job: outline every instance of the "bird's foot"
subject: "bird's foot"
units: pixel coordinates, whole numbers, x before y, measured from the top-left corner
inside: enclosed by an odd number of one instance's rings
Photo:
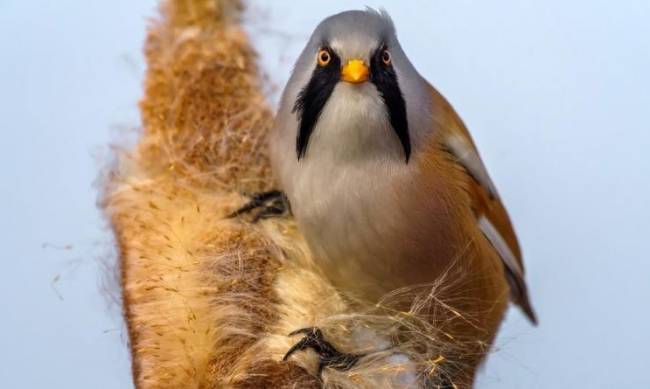
[[[252,221],[254,223],[262,219],[281,216],[290,212],[289,202],[285,194],[279,190],[270,190],[270,191],[255,193],[250,196],[250,201],[245,204],[240,208],[228,215],[227,218],[232,218],[246,214],[253,214]]]
[[[320,378],[324,367],[329,367],[343,371],[347,371],[353,367],[363,355],[347,354],[339,352],[336,348],[326,341],[320,329],[313,327],[296,330],[288,335],[291,336],[302,334],[306,335],[302,339],[288,350],[283,359],[285,362],[294,352],[309,349],[313,349],[319,356],[319,362],[318,366],[317,377]]]

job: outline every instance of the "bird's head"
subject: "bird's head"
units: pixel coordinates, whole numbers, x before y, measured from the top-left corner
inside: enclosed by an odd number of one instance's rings
[[[314,144],[316,138],[328,148],[360,154],[383,154],[382,157],[398,158],[407,164],[421,133],[427,128],[426,122],[430,116],[430,95],[426,81],[419,75],[404,53],[397,39],[394,26],[386,12],[369,9],[363,11],[348,11],[326,18],[315,30],[297,62],[282,99],[279,114],[280,120],[290,120],[294,124],[297,156],[299,160],[310,154],[321,153],[320,146]]]

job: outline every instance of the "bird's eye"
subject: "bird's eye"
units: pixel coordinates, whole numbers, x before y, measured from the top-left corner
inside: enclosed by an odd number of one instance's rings
[[[386,66],[390,66],[392,62],[392,58],[390,53],[387,49],[383,50],[381,57],[383,62]]]
[[[321,49],[318,53],[317,58],[318,64],[321,66],[327,66],[330,62],[331,60],[331,56],[330,52],[326,49]]]

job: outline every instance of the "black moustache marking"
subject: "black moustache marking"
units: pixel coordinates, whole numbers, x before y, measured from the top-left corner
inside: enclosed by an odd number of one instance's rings
[[[385,65],[382,59],[382,54],[386,47],[382,46],[372,55],[370,70],[370,80],[376,87],[384,101],[389,113],[390,122],[404,150],[406,163],[408,163],[411,155],[411,146],[406,108],[406,104],[398,84],[397,75],[392,65]]]
[[[330,49],[325,46],[322,49],[326,49],[330,52],[331,60],[327,66],[322,66],[316,65],[309,82],[300,92],[293,108],[292,112],[297,113],[300,119],[300,123],[296,143],[296,148],[297,156],[299,160],[305,155],[310,137],[323,109],[340,78],[340,58]]]
[[[322,47],[330,52],[331,60],[327,66],[316,66],[308,83],[300,92],[291,112],[297,113],[300,121],[296,144],[296,149],[298,160],[304,157],[310,137],[329,98],[340,79],[340,59],[335,52],[326,46]],[[388,111],[391,125],[397,136],[403,148],[405,156],[405,162],[408,163],[411,155],[411,147],[406,109],[406,104],[398,84],[397,75],[392,65],[383,64],[382,55],[387,46],[383,45],[373,54],[370,65],[370,81],[374,84],[381,96]]]

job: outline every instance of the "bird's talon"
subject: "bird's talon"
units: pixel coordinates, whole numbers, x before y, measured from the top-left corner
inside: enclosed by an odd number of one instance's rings
[[[323,367],[329,367],[344,371],[351,369],[363,355],[341,353],[335,347],[325,340],[322,331],[315,327],[307,327],[291,332],[289,336],[301,334],[305,335],[302,339],[288,350],[283,359],[285,362],[294,352],[309,349],[313,350],[319,355],[318,376],[320,377]]]
[[[255,212],[251,221],[255,223],[260,220],[284,215],[284,214],[289,212],[289,203],[284,193],[278,190],[272,190],[270,191],[255,193],[248,195],[250,199],[248,202],[238,209],[228,215],[227,218],[231,218]]]
[[[322,333],[319,328],[313,327],[306,327],[308,328],[304,328],[296,330],[288,334],[288,336],[294,336],[300,334],[307,334],[311,332],[312,332],[318,337],[323,338]]]

